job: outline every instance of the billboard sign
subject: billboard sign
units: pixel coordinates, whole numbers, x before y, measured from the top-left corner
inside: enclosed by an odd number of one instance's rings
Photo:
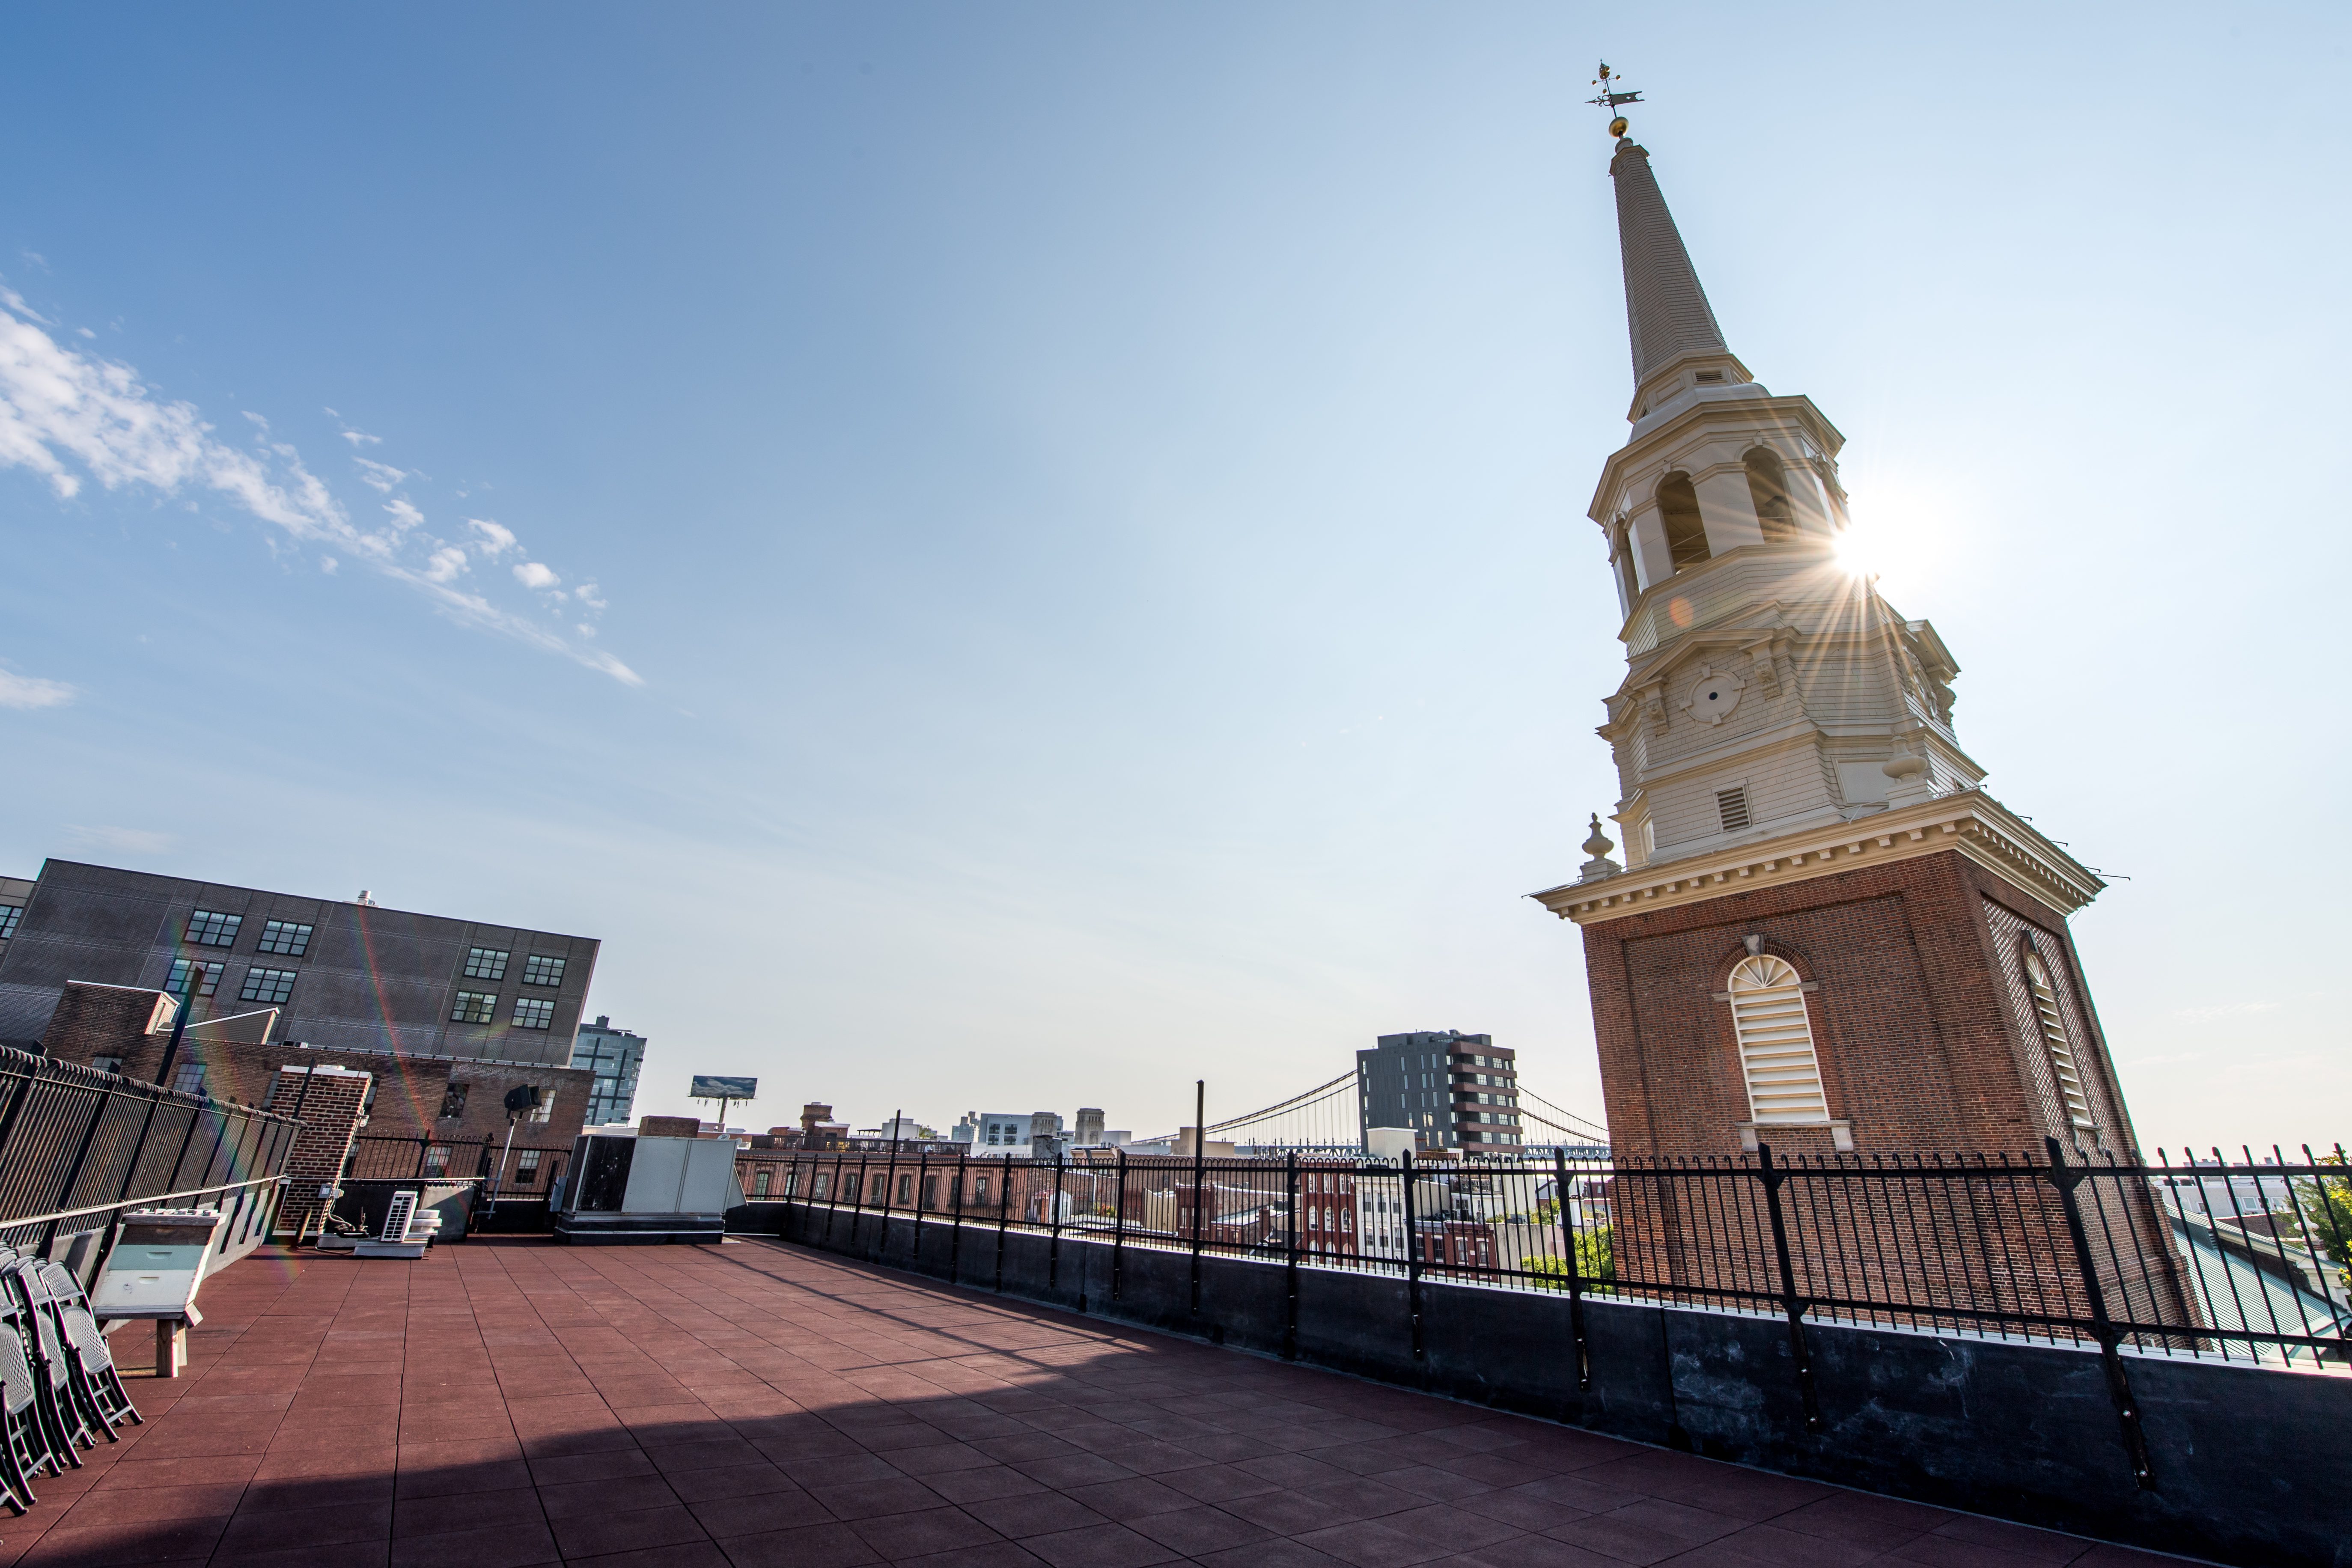
[[[700,1100],[753,1100],[756,1097],[757,1078],[740,1077],[693,1075],[690,1098]]]

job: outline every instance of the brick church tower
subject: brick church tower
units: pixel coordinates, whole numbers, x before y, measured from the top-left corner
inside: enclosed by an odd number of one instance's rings
[[[1807,397],[1769,393],[1727,347],[1642,147],[1625,138],[1612,161],[1634,378],[1629,439],[1607,462],[1591,505],[1622,605],[1627,669],[1599,732],[1612,743],[1621,782],[1622,867],[1596,816],[1580,879],[1535,897],[1582,928],[1610,1130],[1621,1157],[1739,1156],[1763,1141],[1785,1155],[2019,1152],[2042,1158],[2046,1135],[2070,1146],[2069,1157],[2136,1159],[2136,1142],[2065,920],[2101,890],[2100,879],[1980,788],[1985,771],[1962,749],[1954,723],[1956,659],[1927,621],[1906,619],[1836,550],[1848,519],[1835,464],[1843,438]]]

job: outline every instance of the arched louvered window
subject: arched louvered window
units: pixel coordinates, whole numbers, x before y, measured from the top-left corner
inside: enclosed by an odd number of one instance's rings
[[[2049,972],[2038,954],[2029,950],[2023,960],[2037,1017],[2068,1121],[2075,1128],[2089,1130],[2095,1126],[2075,1054]]]
[[[1766,447],[1752,448],[1743,460],[1763,540],[1768,543],[1787,543],[1798,541],[1799,530],[1790,495],[1785,468],[1780,456]]]
[[[1747,957],[1732,972],[1727,988],[1752,1120],[1757,1126],[1827,1123],[1829,1117],[1801,977],[1790,963],[1769,953]]]
[[[1658,486],[1657,498],[1673,569],[1678,571],[1706,562],[1711,555],[1693,481],[1687,474],[1677,473],[1667,476]]]

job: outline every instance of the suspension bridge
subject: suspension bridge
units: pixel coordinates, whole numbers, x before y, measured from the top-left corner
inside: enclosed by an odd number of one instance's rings
[[[1358,1071],[1350,1071],[1247,1113],[1209,1124],[1203,1136],[1210,1142],[1231,1142],[1241,1149],[1356,1149],[1363,1143]],[[1520,1147],[1538,1151],[1558,1146],[1582,1152],[1606,1148],[1610,1138],[1604,1124],[1553,1103],[1520,1086],[1507,1098],[1506,1113],[1517,1117]],[[1176,1133],[1135,1141],[1139,1143],[1175,1142]]]

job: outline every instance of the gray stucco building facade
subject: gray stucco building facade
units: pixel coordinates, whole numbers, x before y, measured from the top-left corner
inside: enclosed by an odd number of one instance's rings
[[[35,1048],[68,980],[180,992],[188,963],[204,965],[206,979],[190,1022],[278,1008],[274,1037],[332,1048],[568,1066],[600,946],[594,939],[53,859],[46,862],[0,954],[0,1042]]]

